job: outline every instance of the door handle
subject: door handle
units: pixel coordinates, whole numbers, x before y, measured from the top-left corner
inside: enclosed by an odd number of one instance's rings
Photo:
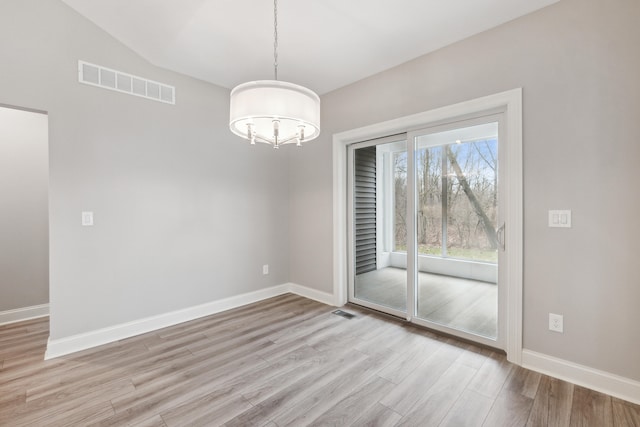
[[[496,232],[496,238],[499,244],[503,251],[505,250],[505,223],[504,223],[499,227]]]

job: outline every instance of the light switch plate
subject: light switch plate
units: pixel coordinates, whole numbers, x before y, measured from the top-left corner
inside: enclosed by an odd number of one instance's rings
[[[567,228],[571,228],[571,210],[548,210],[548,226],[551,227]]]
[[[93,226],[94,224],[93,216],[93,212],[87,211],[83,211],[82,214],[82,226]]]

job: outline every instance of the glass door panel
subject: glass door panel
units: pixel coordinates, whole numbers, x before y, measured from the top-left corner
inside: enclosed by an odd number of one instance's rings
[[[348,149],[349,179],[349,301],[403,318],[418,324],[488,345],[500,347],[504,333],[500,332],[498,311],[498,253],[499,198],[498,137],[502,115],[496,114],[411,132],[407,134],[354,144]]]
[[[417,248],[416,317],[435,324],[492,339],[497,337],[498,294],[497,290],[498,246],[496,231],[498,220],[498,121],[421,135],[415,138],[416,180],[416,230]]]
[[[407,156],[406,142],[403,136],[401,141],[390,137],[390,142],[358,144],[350,149],[351,174],[350,199],[352,216],[351,221],[352,284],[350,297],[353,302],[397,315],[405,315],[407,308]]]

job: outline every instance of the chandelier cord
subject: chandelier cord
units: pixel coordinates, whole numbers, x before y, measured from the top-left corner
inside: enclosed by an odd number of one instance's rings
[[[278,0],[273,0],[273,56],[274,80],[261,80],[246,82],[235,87],[230,94],[230,102],[229,127],[233,133],[248,140],[252,145],[258,142],[269,144],[275,148],[282,145],[293,144],[301,146],[302,142],[313,140],[320,134],[320,99],[318,95],[306,87],[278,80]]]
[[[277,8],[277,0],[274,0],[274,73],[275,77],[274,80],[278,81],[278,55],[277,51],[278,47],[278,31]]]

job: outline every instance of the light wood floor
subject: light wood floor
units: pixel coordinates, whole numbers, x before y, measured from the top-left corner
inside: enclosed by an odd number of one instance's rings
[[[0,426],[132,425],[137,426],[352,426],[571,426],[640,426],[640,407],[509,364],[503,355],[444,337],[353,307],[345,308],[358,316],[349,320],[330,313],[334,308],[293,295],[287,295],[61,358],[42,361],[49,329],[47,320],[36,320],[0,327]]]
[[[448,276],[419,272],[418,277],[418,317],[449,327],[489,338],[497,338],[497,316],[498,302],[497,286],[490,283]],[[355,279],[355,294],[358,298],[402,311],[406,311],[407,278],[405,269],[389,267],[357,275]]]

